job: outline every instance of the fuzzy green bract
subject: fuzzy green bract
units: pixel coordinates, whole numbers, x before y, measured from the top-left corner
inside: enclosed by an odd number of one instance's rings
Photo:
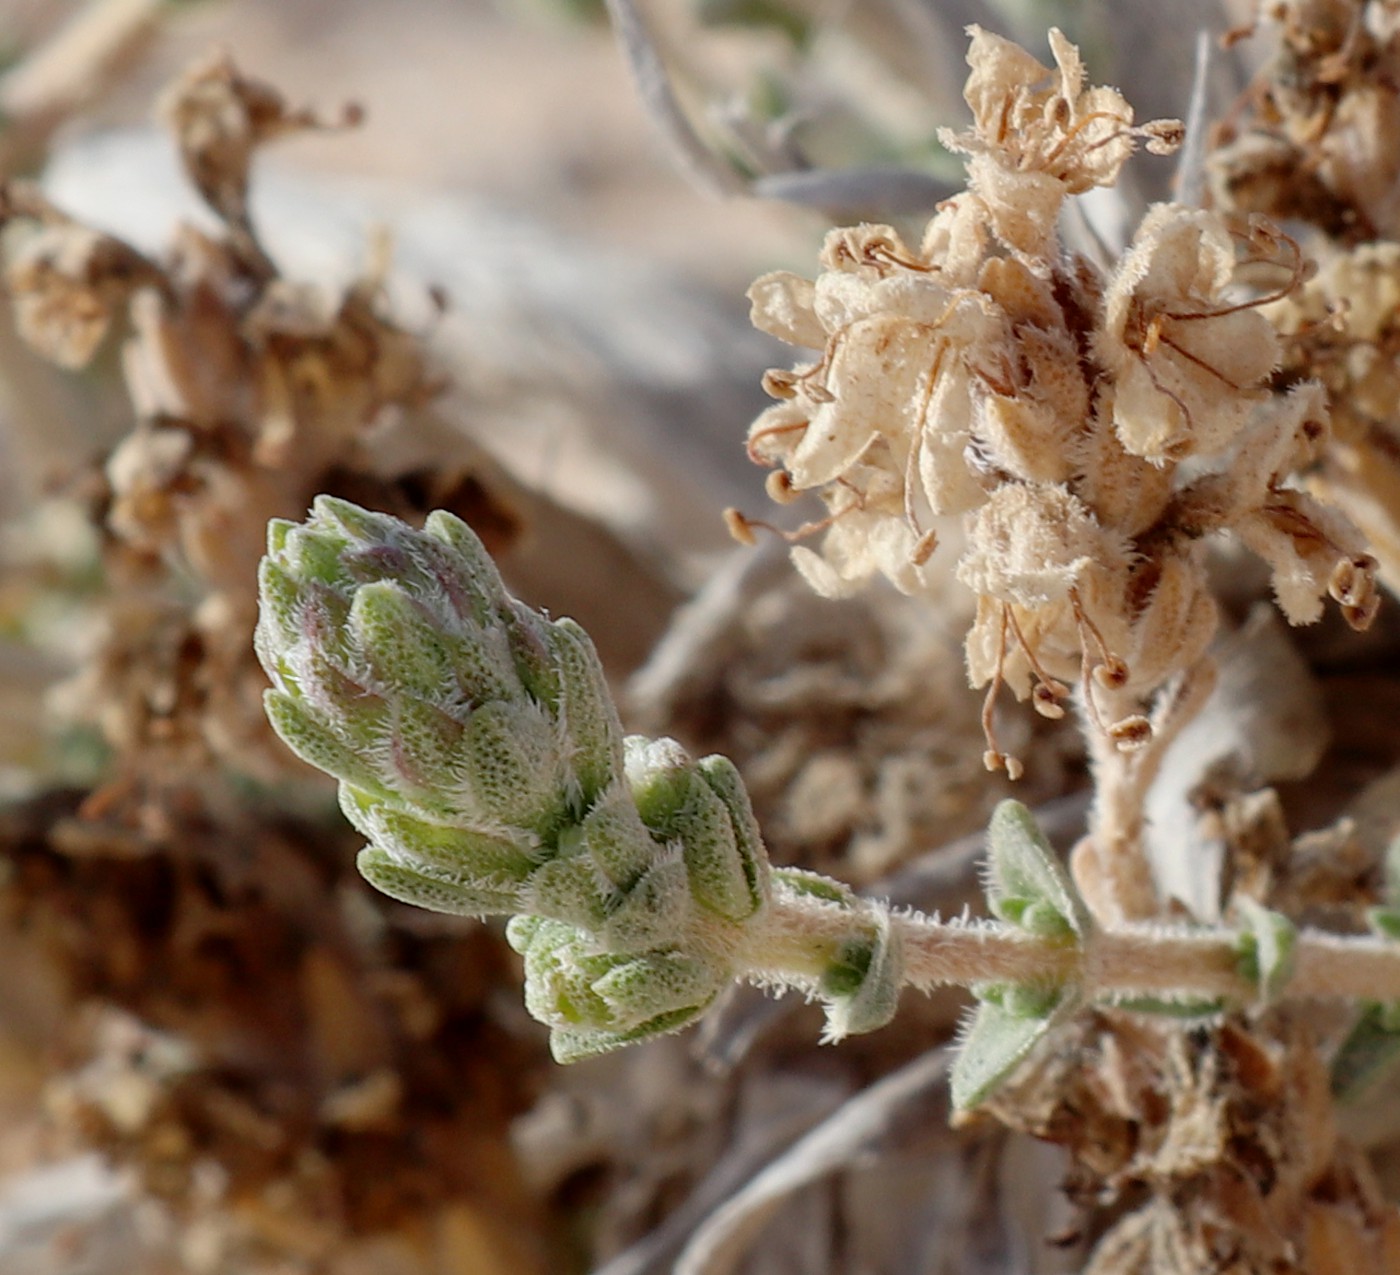
[[[741,779],[725,758],[693,759],[671,740],[624,739],[600,662],[586,633],[569,619],[550,620],[512,598],[476,535],[455,516],[434,512],[421,530],[334,498],[318,497],[306,523],[273,522],[260,572],[261,609],[255,648],[274,685],[267,693],[268,719],[295,753],[339,780],[343,813],[369,841],[357,863],[368,882],[397,900],[444,913],[513,916],[508,938],[525,958],[528,1009],[551,1028],[555,1057],[567,1062],[680,1027],[698,1016],[734,977],[747,927],[764,912],[771,891],[768,859]],[[856,987],[848,998],[858,1007],[871,997]]]
[[[1077,1007],[1077,997],[1059,988],[1041,988],[1001,984],[975,989],[979,1004],[962,1035],[950,1076],[951,1099],[955,1109],[964,1110],[984,1102],[1012,1073],[1038,1043]]]

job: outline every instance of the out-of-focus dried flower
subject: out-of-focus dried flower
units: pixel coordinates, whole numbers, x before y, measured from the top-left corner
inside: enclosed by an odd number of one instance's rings
[[[1400,57],[1393,6],[1386,0],[1286,0],[1262,7],[1281,34],[1277,50],[1256,76],[1243,119],[1232,123],[1210,162],[1218,201],[1225,207],[1312,222],[1347,244],[1394,235],[1400,227],[1400,208],[1395,193],[1400,170]]]
[[[336,294],[283,278],[263,250],[246,213],[250,165],[258,147],[289,132],[321,125],[312,113],[289,109],[275,90],[243,76],[225,55],[201,61],[167,92],[162,105],[193,181],[224,223],[220,236],[184,227],[166,260],[150,259],[118,240],[77,224],[27,185],[7,187],[5,239],[7,278],[22,334],[39,352],[68,367],[86,364],[110,332],[123,331],[122,368],[136,412],[135,428],[105,459],[94,509],[108,533],[109,566],[151,597],[114,607],[87,668],[59,700],[97,722],[130,762],[166,779],[220,756],[256,773],[273,773],[282,764],[248,689],[257,675],[243,633],[254,622],[253,578],[268,518],[298,513],[333,474],[373,470],[361,443],[390,414],[424,407],[441,387],[428,366],[421,339],[388,317],[379,269]],[[149,653],[180,651],[153,666],[178,672],[179,693],[134,697],[120,679]],[[177,560],[200,584],[194,602],[172,603],[152,563]]]
[[[157,111],[175,137],[186,173],[209,206],[233,228],[247,231],[249,178],[254,155],[261,146],[283,136],[312,129],[354,124],[361,118],[358,108],[346,107],[342,121],[330,124],[308,109],[291,109],[276,87],[242,74],[227,53],[218,50],[191,65],[161,96]]]
[[[46,203],[31,187],[12,186],[4,199],[6,286],[13,296],[20,335],[39,352],[62,367],[77,369],[86,366],[137,289],[161,283],[161,270],[131,247],[113,237],[74,222]]]

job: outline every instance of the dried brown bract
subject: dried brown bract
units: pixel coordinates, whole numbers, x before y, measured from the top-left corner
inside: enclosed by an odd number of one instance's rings
[[[90,361],[118,316],[140,288],[161,285],[161,269],[122,241],[75,222],[50,204],[31,186],[16,183],[6,190],[2,210],[5,223],[5,282],[15,299],[16,319],[22,337],[43,355],[64,368],[79,369]]]
[[[243,75],[227,53],[218,50],[192,65],[162,96],[157,110],[175,138],[185,171],[205,201],[226,222],[245,250],[260,252],[249,221],[248,198],[252,161],[259,148],[271,141],[296,132],[357,124],[362,116],[358,107],[346,106],[339,121],[326,121],[307,108],[291,108],[276,87]]]

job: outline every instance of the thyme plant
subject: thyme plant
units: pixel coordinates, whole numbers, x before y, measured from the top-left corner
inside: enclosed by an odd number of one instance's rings
[[[274,521],[260,575],[259,656],[274,683],[266,704],[273,726],[299,756],[338,779],[345,816],[370,840],[358,863],[368,881],[403,902],[451,914],[511,917],[506,934],[525,960],[527,1006],[550,1030],[555,1058],[568,1062],[685,1026],[735,978],[803,992],[825,1001],[828,1040],[877,1028],[892,1018],[902,986],[968,985],[980,1002],[955,1073],[955,1101],[979,1102],[1056,1020],[1086,1001],[1199,1014],[1274,996],[1337,996],[1400,1003],[1400,945],[1387,936],[1346,938],[1297,929],[1283,916],[1259,908],[1239,930],[1098,923],[1022,804],[1005,801],[990,821],[987,896],[995,921],[945,920],[890,909],[824,876],[770,866],[741,779],[724,757],[693,760],[675,741],[624,737],[592,644],[572,621],[548,620],[511,597],[472,530],[451,514],[434,513],[423,529],[322,496],[305,525]]]
[[[1087,87],[1077,50],[1052,31],[1053,69],[1001,38],[973,28],[967,93],[974,127],[944,141],[968,156],[968,190],[940,206],[917,247],[883,225],[833,231],[814,281],[780,271],[751,290],[758,326],[818,357],[766,378],[777,403],[752,426],[750,455],[775,469],[768,490],[782,502],[814,490],[829,512],[794,538],[824,535],[819,553],[799,543],[793,561],[818,591],[839,596],[878,572],[908,593],[941,594],[939,536],[963,538],[955,576],[977,599],[965,650],[972,685],[986,688],[987,766],[1018,774],[993,732],[992,702],[1003,686],[1050,718],[1078,711],[1094,764],[1097,804],[1066,871],[1022,804],[1003,802],[988,829],[987,920],[947,920],[892,909],[824,876],[771,866],[740,775],[724,757],[692,758],[676,742],[624,736],[591,642],[572,621],[547,619],[511,597],[471,529],[441,512],[422,529],[322,496],[304,525],[274,521],[261,571],[257,653],[273,682],[267,714],[294,752],[339,780],[343,812],[369,841],[358,866],[377,888],[415,906],[473,916],[508,916],[507,937],[524,958],[527,1004],[566,1063],[687,1025],[737,978],[822,999],[830,1040],[886,1024],[904,986],[965,985],[978,1001],[953,1076],[956,1105],[980,1103],[1050,1029],[1084,1005],[1203,1015],[1284,998],[1339,997],[1366,1003],[1368,1029],[1384,1034],[1400,995],[1400,946],[1391,911],[1378,912],[1373,936],[1343,936],[1300,927],[1280,912],[1240,902],[1231,927],[1168,923],[1143,850],[1143,798],[1169,740],[1204,698],[1218,613],[1205,567],[1208,541],[1227,532],[1263,558],[1289,621],[1313,622],[1330,596],[1355,628],[1368,625],[1378,605],[1374,561],[1351,522],[1291,480],[1328,442],[1327,394],[1306,378],[1275,385],[1281,342],[1265,310],[1310,276],[1301,248],[1271,223],[1167,203],[1150,209],[1121,260],[1101,267],[1066,249],[1058,231],[1067,199],[1113,183],[1136,145],[1168,153],[1183,137],[1174,120],[1139,125],[1116,90]],[[735,532],[750,537],[756,522],[731,511]]]

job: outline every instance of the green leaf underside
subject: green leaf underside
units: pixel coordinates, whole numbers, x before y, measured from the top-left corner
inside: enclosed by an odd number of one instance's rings
[[[1054,1001],[1039,1015],[1026,1015],[990,1000],[980,1000],[970,1026],[961,1041],[950,1075],[951,1098],[955,1109],[966,1110],[983,1102],[1007,1079],[1032,1050],[1071,1009],[1071,1000],[1058,992],[1049,992]]]
[[[1212,1017],[1225,1011],[1225,1002],[1219,999],[1177,999],[1149,996],[1135,996],[1131,994],[1113,998],[1109,1003],[1111,1008],[1128,1012],[1186,1019]]]
[[[826,877],[799,869],[779,868],[773,870],[774,883],[797,895],[811,898],[849,908],[855,904],[855,896],[850,889]]]
[[[868,939],[850,941],[843,945],[836,962],[823,977],[823,991],[827,999],[825,1041],[836,1042],[849,1035],[863,1034],[885,1026],[895,1015],[902,983],[902,948],[886,913],[872,913],[875,933]]]
[[[1255,984],[1261,1000],[1272,1000],[1280,993],[1292,971],[1293,954],[1296,941],[1296,928],[1288,918],[1279,913],[1268,909],[1246,896],[1236,898],[1235,906],[1248,927],[1240,933],[1236,941],[1238,967],[1242,976]]]
[[[1393,1071],[1400,1058],[1400,1005],[1372,1002],[1363,1006],[1359,1019],[1333,1058],[1331,1069],[1332,1091],[1339,1101],[1350,1102],[1363,1097]]]

